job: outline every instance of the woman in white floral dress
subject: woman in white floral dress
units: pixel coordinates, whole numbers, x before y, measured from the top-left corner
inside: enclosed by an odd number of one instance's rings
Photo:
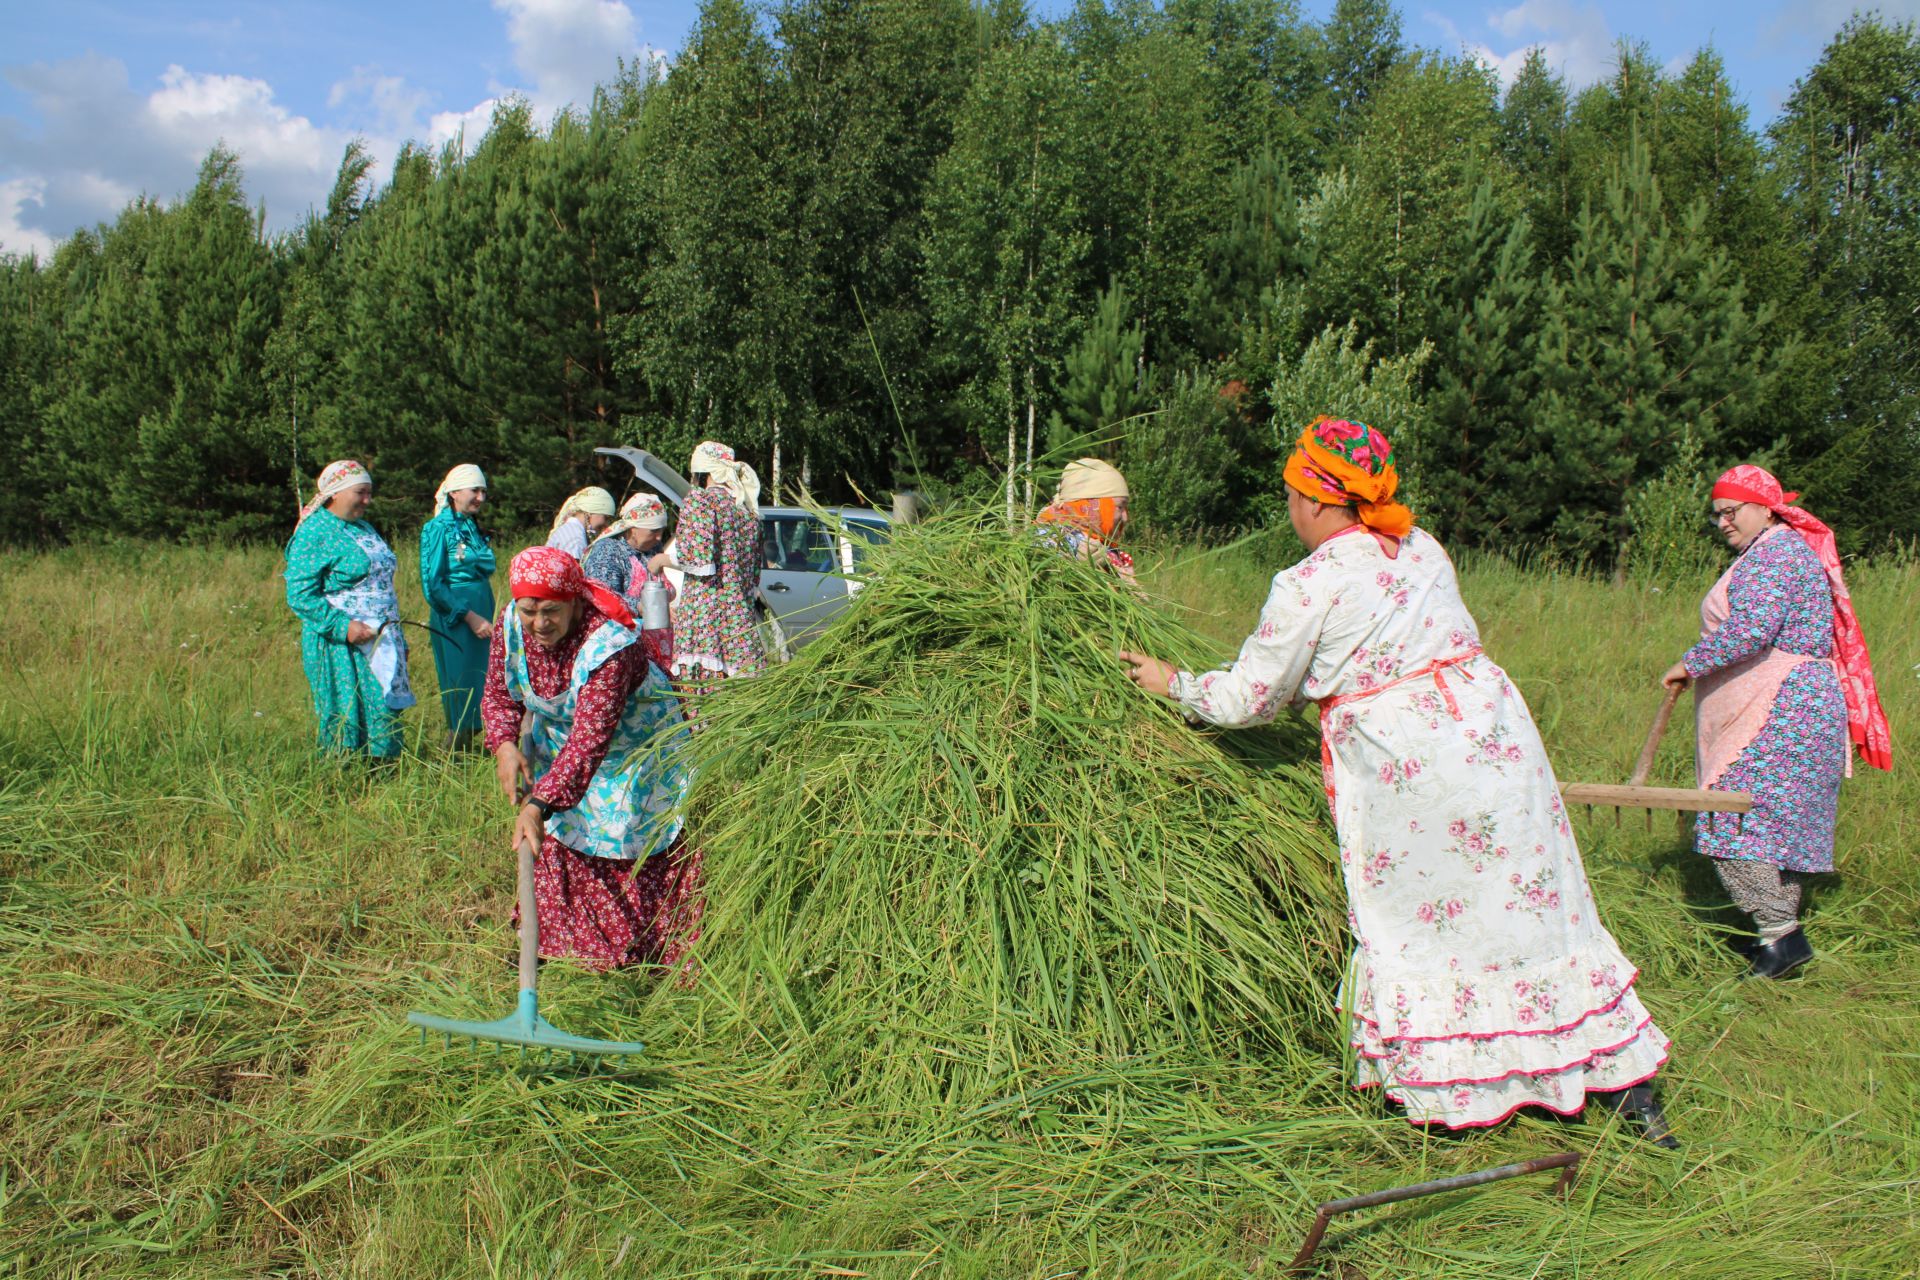
[[[1336,826],[1355,946],[1341,997],[1357,1062],[1357,1088],[1378,1086],[1415,1122],[1459,1128],[1496,1124],[1523,1106],[1578,1113],[1590,1093],[1666,1146],[1672,1143],[1650,1084],[1670,1048],[1633,989],[1636,973],[1600,920],[1542,742],[1521,695],[1481,647],[1446,551],[1391,497],[1397,481],[1385,436],[1364,424],[1322,418],[1304,432],[1286,469],[1290,517],[1311,554],[1275,577],[1257,629],[1230,668],[1195,675],[1138,654],[1124,654],[1136,683],[1179,702],[1194,719],[1229,728],[1264,723],[1288,707],[1315,701],[1320,709],[1324,779]]]

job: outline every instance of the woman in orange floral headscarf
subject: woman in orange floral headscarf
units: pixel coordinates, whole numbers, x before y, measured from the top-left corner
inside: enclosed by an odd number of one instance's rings
[[[1123,653],[1136,684],[1178,702],[1192,719],[1227,728],[1265,723],[1288,707],[1313,702],[1320,712],[1323,772],[1347,891],[1354,950],[1341,995],[1360,1088],[1379,1088],[1414,1122],[1460,1128],[1494,1125],[1524,1106],[1577,1114],[1589,1097],[1634,1120],[1651,1141],[1673,1143],[1650,1084],[1670,1048],[1634,990],[1638,973],[1602,925],[1539,733],[1518,690],[1485,652],[1445,551],[1399,502],[1392,446],[1383,433],[1364,423],[1323,417],[1302,432],[1283,470],[1290,520],[1309,554],[1276,576],[1257,626],[1231,667],[1193,674],[1139,654]]]

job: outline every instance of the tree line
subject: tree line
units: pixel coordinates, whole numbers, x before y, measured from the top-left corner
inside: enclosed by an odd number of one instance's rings
[[[1711,48],[1673,75],[1626,41],[1608,78],[1575,93],[1536,50],[1507,87],[1484,65],[1408,45],[1388,0],[1341,0],[1326,23],[1304,22],[1287,0],[1085,0],[1059,21],[1037,22],[1017,0],[708,0],[671,71],[629,66],[585,108],[542,122],[524,101],[502,103],[478,145],[406,146],[382,185],[363,146],[349,146],[326,204],[289,235],[266,235],[234,155],[217,147],[184,197],[135,200],[111,223],[75,232],[48,259],[0,258],[1,537],[16,543],[85,537],[101,523],[124,535],[197,538],[284,536],[298,489],[331,457],[363,458],[397,521],[453,461],[478,461],[493,478],[496,521],[532,523],[597,471],[593,444],[637,442],[677,462],[701,437],[734,443],[782,493],[838,498],[992,483],[1012,506],[1031,502],[1047,458],[1099,451],[1135,478],[1137,515],[1169,532],[1223,529],[1272,519],[1279,465],[1300,424],[1323,410],[1368,418],[1393,435],[1423,523],[1457,542],[1616,559],[1651,491],[1705,497],[1692,476],[1740,459],[1772,465],[1859,553],[1914,535],[1920,503],[1920,43],[1913,26],[1857,14],[1839,29],[1765,130],[1756,129]]]

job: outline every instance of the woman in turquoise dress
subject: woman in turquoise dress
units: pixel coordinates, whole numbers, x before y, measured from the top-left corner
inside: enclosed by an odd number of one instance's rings
[[[475,464],[462,464],[449,471],[435,495],[433,514],[421,532],[420,571],[423,593],[430,608],[433,631],[431,644],[447,726],[449,750],[459,750],[471,744],[482,725],[480,698],[484,686],[495,601],[490,580],[496,568],[495,553],[473,519],[487,498],[487,480]]]
[[[299,524],[286,549],[286,601],[301,622],[301,655],[315,710],[319,745],[327,753],[364,753],[378,761],[397,758],[403,746],[398,713],[416,702],[407,679],[406,654],[394,584],[397,558],[363,516],[371,497],[371,477],[357,460],[333,462],[320,473],[314,498],[302,509]]]

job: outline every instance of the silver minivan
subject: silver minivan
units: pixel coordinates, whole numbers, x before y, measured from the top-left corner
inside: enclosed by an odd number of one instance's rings
[[[869,547],[887,536],[891,525],[887,515],[866,508],[840,507],[817,511],[798,507],[762,506],[759,511],[762,535],[761,594],[788,645],[801,647],[828,625],[861,587],[859,576]],[[678,510],[692,486],[683,475],[645,450],[627,447],[599,447],[597,453],[621,459],[632,467],[636,482],[659,495]]]

